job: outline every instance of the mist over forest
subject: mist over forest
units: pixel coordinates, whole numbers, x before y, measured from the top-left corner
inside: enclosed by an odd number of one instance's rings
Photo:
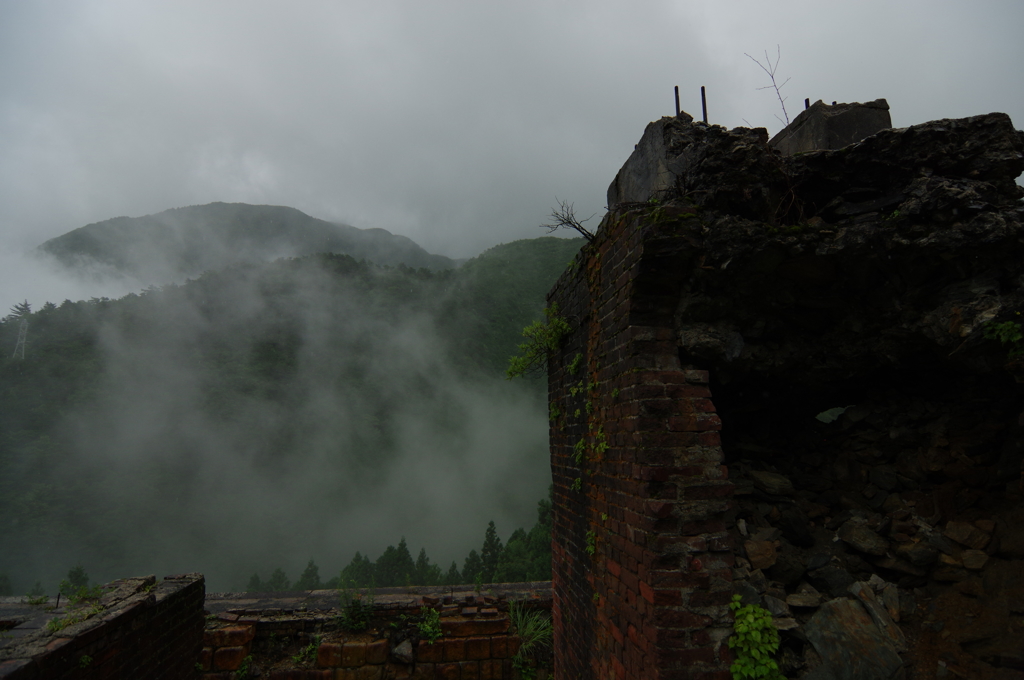
[[[350,564],[355,552],[374,557],[404,538],[413,554],[423,548],[442,569],[480,546],[489,520],[502,538],[538,522],[538,502],[548,494],[546,387],[539,379],[505,381],[504,369],[524,326],[542,315],[544,295],[578,250],[582,240],[544,237],[498,246],[454,269],[383,265],[339,253],[308,254],[269,261],[237,261],[183,282],[147,288],[117,299],[63,300],[25,307],[20,300],[5,301],[12,310],[0,323],[0,574],[7,574],[15,593],[27,592],[37,581],[50,591],[72,566],[82,564],[94,581],[149,573],[204,572],[210,590],[243,590],[252,575],[282,568],[294,579],[313,558],[326,579]],[[15,354],[23,320],[27,322],[23,359]]]

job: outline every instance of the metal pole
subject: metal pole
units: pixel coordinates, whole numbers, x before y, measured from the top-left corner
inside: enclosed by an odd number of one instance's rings
[[[705,86],[701,86],[701,94],[703,117],[703,121],[706,125],[708,122],[707,108],[706,101],[706,95]]]
[[[675,86],[674,90],[675,92],[675,106],[676,116],[678,116],[680,112],[680,108],[679,87]]]
[[[805,110],[809,108],[809,98],[805,98]]]

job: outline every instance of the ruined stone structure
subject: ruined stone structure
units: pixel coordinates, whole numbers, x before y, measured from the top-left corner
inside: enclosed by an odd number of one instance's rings
[[[939,121],[900,130],[882,130],[849,147],[785,156],[769,145],[765,130],[708,126],[684,114],[652,123],[608,191],[609,211],[598,231],[548,297],[572,329],[549,362],[554,518],[555,677],[564,678],[729,678],[730,597],[769,607],[784,633],[783,665],[788,677],[827,678],[932,677],[952,669],[963,677],[1024,678],[1024,592],[1016,579],[1024,576],[1020,462],[1024,454],[1024,399],[1013,377],[1021,365],[985,330],[1024,312],[1024,213],[1015,179],[1024,169],[1024,138],[1003,114]]]

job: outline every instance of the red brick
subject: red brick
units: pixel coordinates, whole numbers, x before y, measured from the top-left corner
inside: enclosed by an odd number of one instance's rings
[[[325,643],[320,644],[318,648],[317,659],[317,665],[321,667],[335,667],[341,665],[343,643]]]
[[[209,647],[204,647],[201,651],[198,664],[199,663],[203,671],[209,671],[212,669],[213,649]]]
[[[479,667],[480,661],[464,661],[459,664],[460,670],[461,680],[479,680],[480,671]]]
[[[491,639],[491,657],[497,659],[507,658],[512,655],[508,651],[508,638],[505,636],[496,636]]]
[[[358,642],[345,642],[341,654],[341,665],[345,667],[355,667],[364,665],[366,662],[366,643]]]
[[[242,646],[234,646],[230,647],[222,647],[215,650],[213,656],[213,666],[214,670],[237,670],[248,653],[248,647]]]
[[[383,664],[387,661],[388,644],[387,640],[378,640],[367,644],[365,650],[365,658],[367,664]]]
[[[419,640],[416,651],[416,662],[423,662],[436,663],[444,660],[443,653],[445,644],[445,640],[437,640],[432,644],[425,640]]]
[[[244,626],[226,626],[221,628],[204,630],[203,637],[204,646],[216,647],[241,646],[246,644],[253,639],[255,631],[254,626],[248,625]]]
[[[452,638],[444,640],[439,640],[434,644],[443,644],[443,660],[446,662],[465,660],[465,638]]]
[[[437,680],[461,680],[461,669],[459,663],[442,663],[434,665],[434,678]]]
[[[491,655],[491,638],[487,637],[472,637],[465,640],[465,659],[470,660],[490,659]]]
[[[485,635],[495,635],[504,633],[508,630],[509,622],[507,616],[496,619],[466,619],[458,617],[452,617],[441,620],[441,628],[444,634],[449,637],[463,637]]]

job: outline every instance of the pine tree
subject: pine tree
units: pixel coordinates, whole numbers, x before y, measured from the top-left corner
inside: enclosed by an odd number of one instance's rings
[[[258,574],[254,573],[250,579],[246,588],[246,592],[253,593],[265,592],[265,588]]]
[[[283,569],[277,567],[271,575],[267,582],[264,584],[267,591],[286,591],[290,589],[291,585]]]
[[[462,572],[462,583],[475,583],[478,577],[482,578],[483,564],[479,554],[473,549],[469,554],[465,560]]]
[[[401,586],[410,584],[415,572],[415,565],[407,546],[406,539],[402,537],[397,548],[389,545],[378,559],[375,566],[375,573],[378,586],[386,587],[393,586]]]
[[[319,589],[321,585],[318,568],[312,559],[310,559],[306,568],[294,586],[295,590],[312,590]]]
[[[447,573],[445,574],[443,582],[444,585],[458,585],[462,584],[462,576],[454,559]]]
[[[368,558],[357,551],[352,560],[342,571],[339,578],[339,587],[343,589],[355,587],[356,588],[371,586],[375,580],[375,569],[374,565]]]
[[[31,315],[31,308],[26,299],[24,302],[15,304],[11,309],[9,319],[19,319]]]
[[[502,544],[500,539],[497,535],[496,528],[494,522],[490,521],[487,528],[481,554],[481,571],[483,583],[493,583],[495,571],[501,556],[502,550]]]

